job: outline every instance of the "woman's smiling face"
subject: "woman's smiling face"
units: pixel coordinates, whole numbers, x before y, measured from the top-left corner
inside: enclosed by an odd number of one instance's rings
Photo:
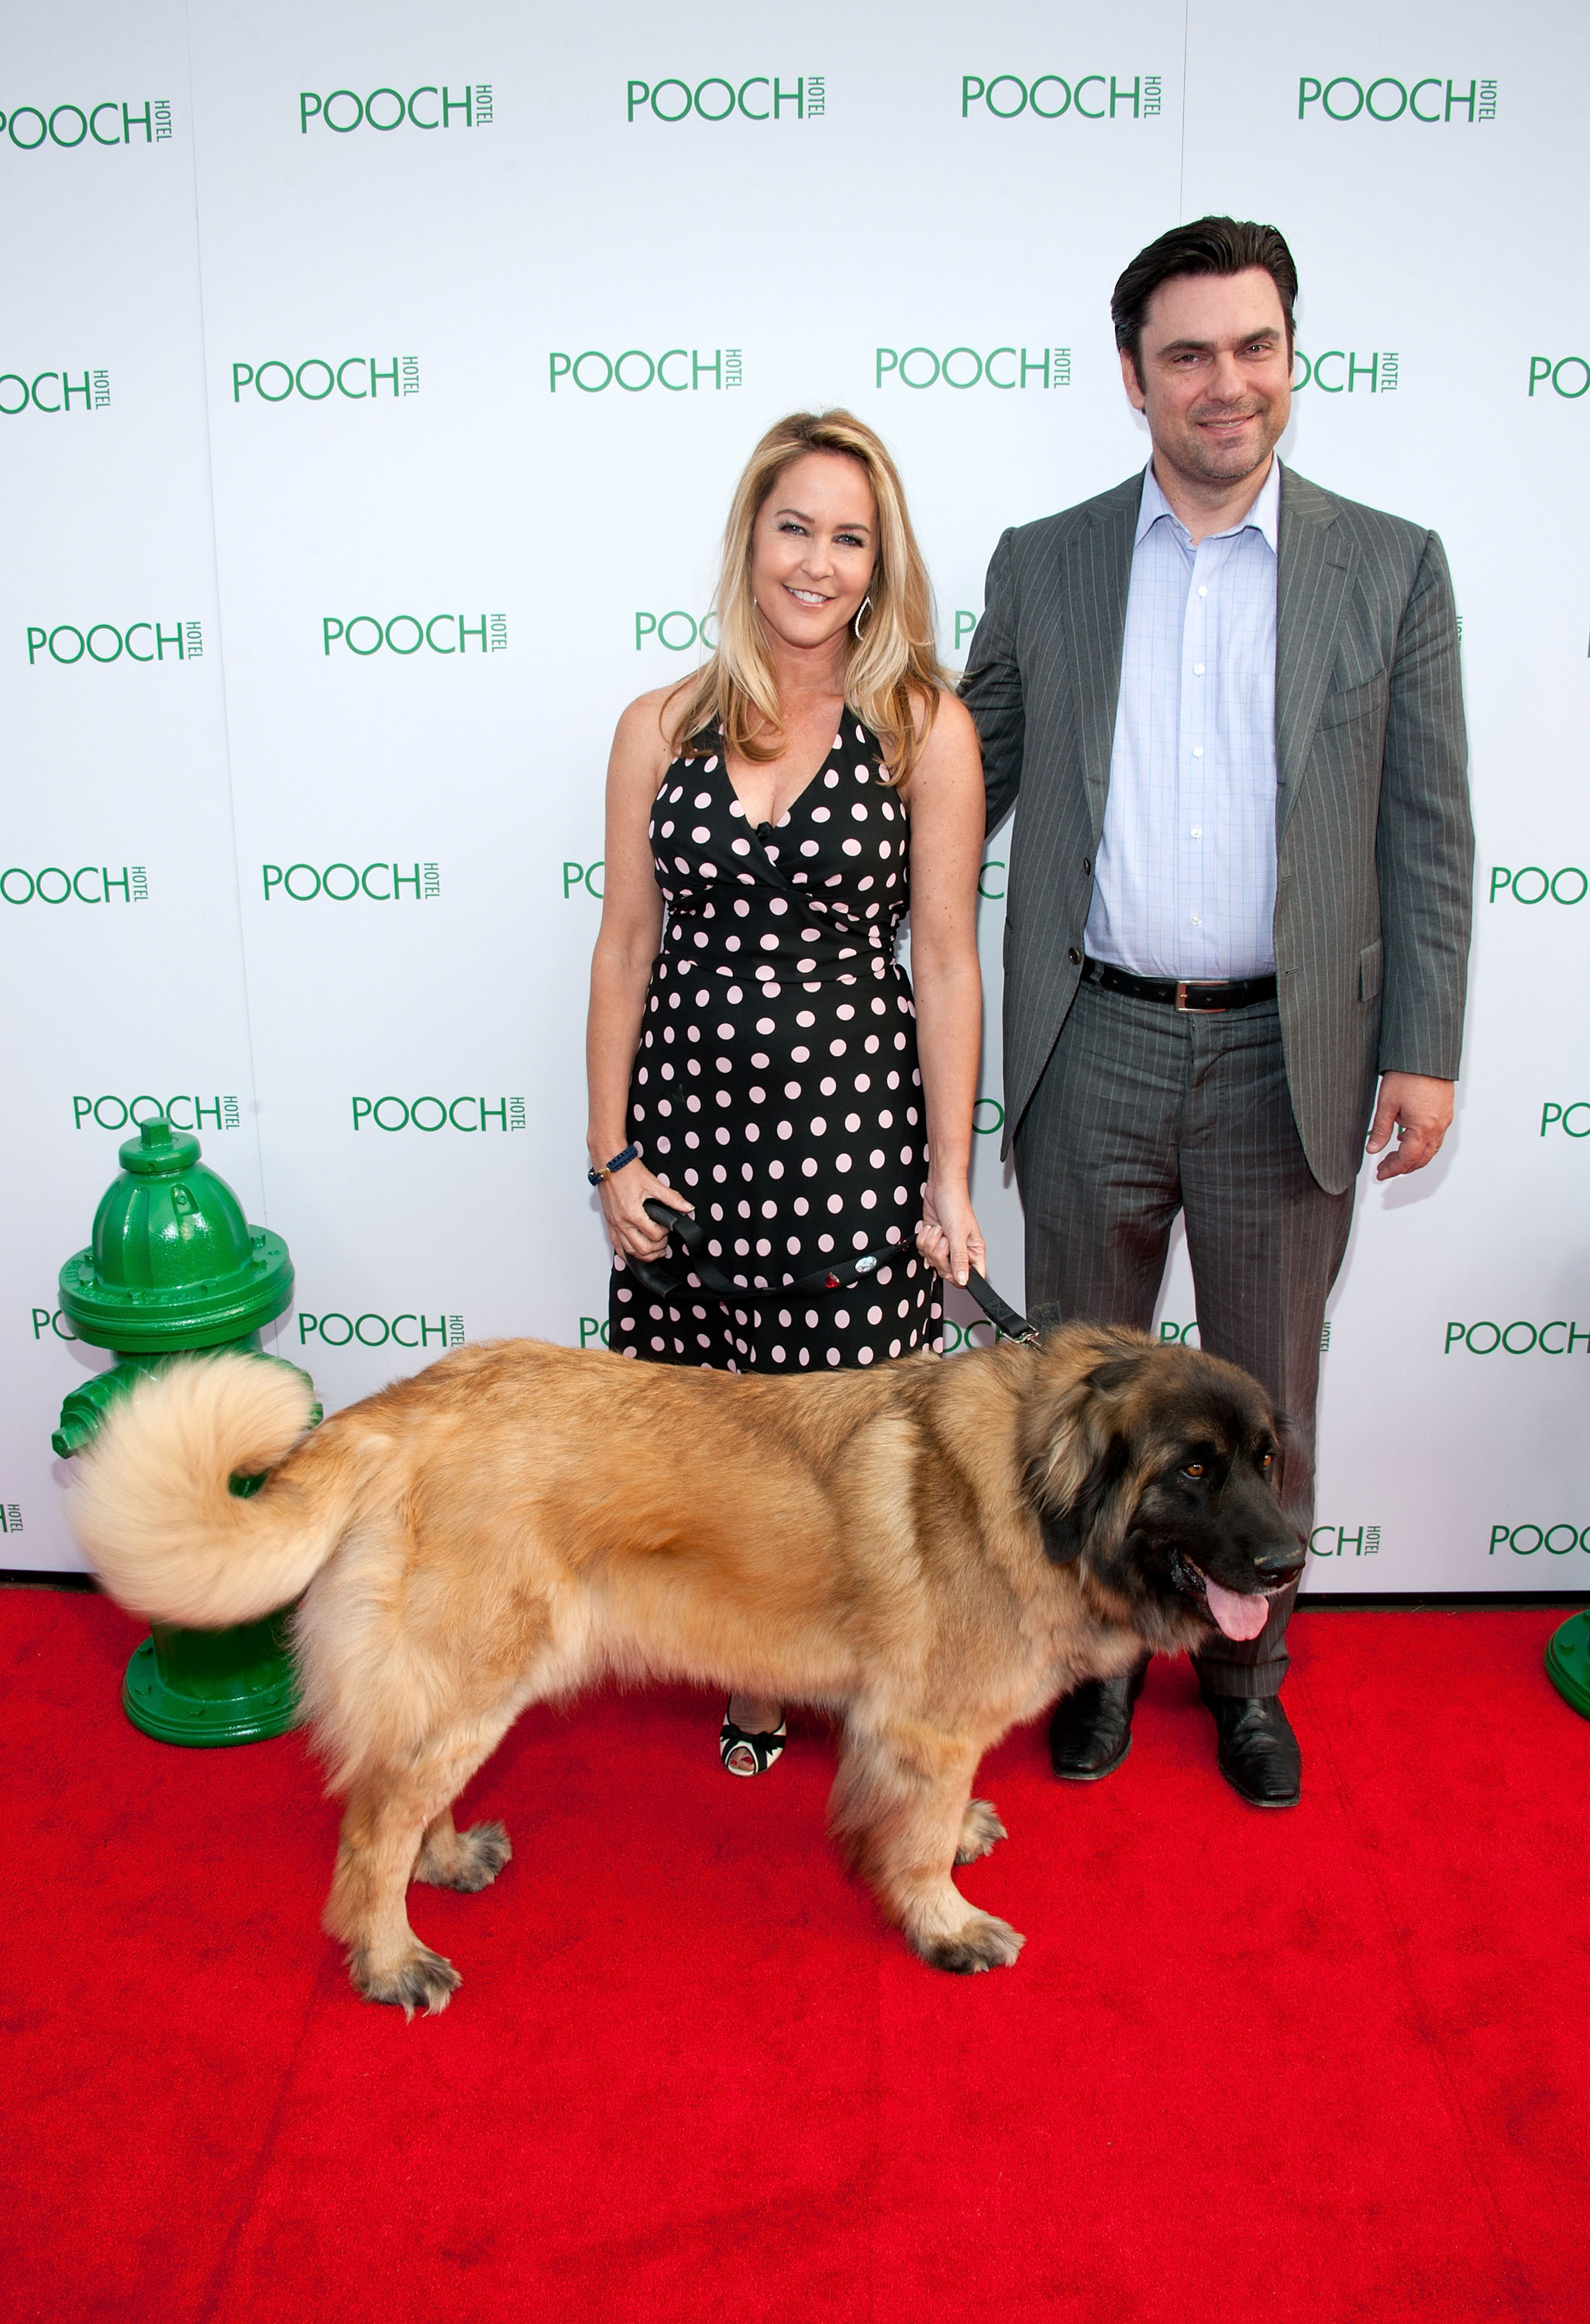
[[[829,643],[849,625],[865,600],[876,558],[877,521],[874,494],[864,466],[844,454],[816,450],[800,456],[781,473],[758,513],[752,533],[752,590],[768,630],[789,646],[809,650]]]

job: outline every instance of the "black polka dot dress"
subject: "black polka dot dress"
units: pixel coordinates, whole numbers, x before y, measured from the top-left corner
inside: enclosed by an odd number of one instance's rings
[[[847,713],[825,764],[774,826],[749,824],[714,733],[670,766],[654,805],[649,831],[666,908],[662,948],[652,970],[629,1093],[628,1130],[657,1178],[687,1196],[707,1231],[710,1257],[745,1296],[731,1305],[689,1282],[669,1299],[655,1299],[620,1265],[611,1275],[609,1338],[614,1351],[644,1360],[759,1372],[862,1366],[942,1342],[938,1278],[914,1250],[928,1157],[912,995],[894,945],[909,896],[908,835],[903,803],[883,777],[878,741]],[[860,1289],[784,1295],[841,1256],[878,1253],[882,1262]]]

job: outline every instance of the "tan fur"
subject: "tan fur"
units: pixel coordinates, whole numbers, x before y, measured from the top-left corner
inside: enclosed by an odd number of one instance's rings
[[[344,1941],[360,1990],[405,2006],[444,2006],[458,1976],[412,1935],[404,1903],[410,1879],[483,1886],[509,1855],[500,1825],[455,1832],[450,1803],[525,1706],[615,1674],[687,1680],[826,1709],[844,1722],[830,1822],[842,1847],[916,1950],[946,1968],[1010,1963],[1023,1941],[1003,1922],[966,1906],[949,1874],[1003,1836],[994,1808],[969,1797],[978,1761],[1003,1733],[1083,1678],[1128,1670],[1144,1641],[1087,1565],[1050,1563],[1031,1496],[1034,1473],[1076,1490],[1109,1429],[1149,1427],[1092,1385],[1100,1365],[1127,1354],[1163,1388],[1227,1372],[1211,1359],[1128,1333],[1070,1325],[1035,1350],[1008,1343],[945,1363],[925,1357],[826,1376],[761,1378],[643,1365],[526,1341],[465,1349],[304,1434],[309,1395],[284,1372],[235,1355],[177,1366],[142,1383],[87,1454],[76,1523],[96,1568],[121,1604],[163,1621],[219,1626],[259,1615],[306,1588],[294,1628],[302,1701],[346,1812],[326,1925]],[[271,1464],[273,1473],[252,1499],[228,1496],[227,1475]],[[1157,1641],[1173,1651],[1197,1632],[1191,1613]]]

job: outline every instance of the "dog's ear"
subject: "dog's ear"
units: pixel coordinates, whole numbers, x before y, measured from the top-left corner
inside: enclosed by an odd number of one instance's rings
[[[1029,1462],[1025,1481],[1029,1499],[1039,1519],[1046,1556],[1058,1566],[1072,1563],[1080,1555],[1112,1490],[1128,1466],[1130,1452],[1126,1440],[1119,1434],[1112,1435],[1080,1480],[1068,1485],[1056,1463],[1040,1454]]]

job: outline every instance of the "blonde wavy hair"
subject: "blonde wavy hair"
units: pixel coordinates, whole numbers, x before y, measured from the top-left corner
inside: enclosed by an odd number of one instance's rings
[[[726,527],[721,576],[715,599],[720,641],[711,659],[679,690],[669,723],[674,754],[689,754],[706,728],[715,724],[729,752],[753,763],[767,763],[781,755],[782,723],[776,678],[751,586],[752,541],[756,519],[785,469],[809,452],[834,452],[857,461],[868,477],[877,511],[878,543],[861,636],[846,635],[846,706],[880,739],[891,782],[907,779],[930,732],[947,675],[937,656],[931,590],[894,463],[877,434],[847,410],[794,412],[775,424],[758,443],[739,481]]]

